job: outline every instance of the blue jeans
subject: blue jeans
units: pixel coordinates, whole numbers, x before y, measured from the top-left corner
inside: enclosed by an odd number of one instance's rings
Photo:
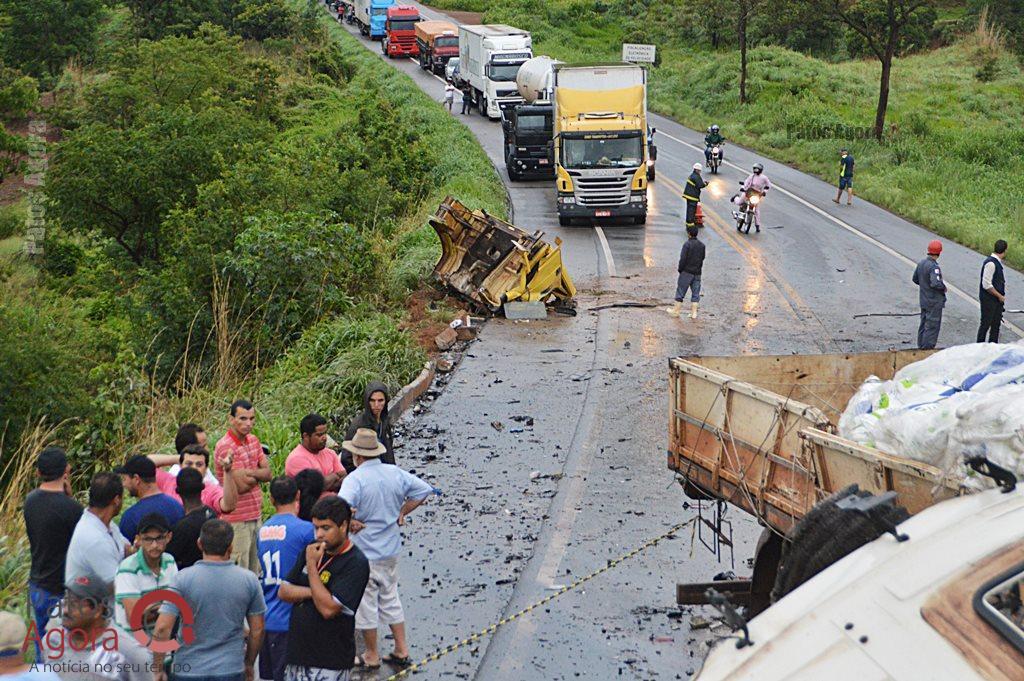
[[[37,631],[37,640],[35,647],[37,660],[42,661],[41,652],[38,644],[38,640],[44,637],[47,624],[49,620],[50,613],[57,605],[62,598],[62,594],[54,594],[30,582],[29,587],[29,598]]]
[[[688,289],[691,294],[691,302],[695,303],[699,302],[700,297],[701,281],[700,275],[695,275],[685,272],[680,272],[678,276],[676,293],[674,299],[678,302],[683,302]]]

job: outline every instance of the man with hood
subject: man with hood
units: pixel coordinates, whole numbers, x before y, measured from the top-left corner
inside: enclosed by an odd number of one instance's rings
[[[351,421],[345,435],[345,440],[351,440],[359,428],[367,428],[374,431],[380,444],[387,449],[379,458],[382,463],[396,464],[393,448],[393,432],[388,413],[388,404],[390,397],[388,389],[382,382],[372,381],[365,387],[363,403],[363,412]],[[356,467],[353,461],[351,453],[343,449],[341,455],[341,461],[347,473],[351,473]]]

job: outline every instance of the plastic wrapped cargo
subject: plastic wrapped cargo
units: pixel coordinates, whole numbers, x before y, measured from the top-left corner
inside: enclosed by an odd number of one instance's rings
[[[840,435],[863,445],[931,464],[962,480],[969,489],[990,485],[970,474],[963,462],[966,456],[981,455],[1024,478],[1024,344],[1003,345],[982,343],[959,346],[938,352],[925,359],[906,366],[897,372],[892,380],[884,381],[872,376],[865,381],[849,402],[839,421]]]

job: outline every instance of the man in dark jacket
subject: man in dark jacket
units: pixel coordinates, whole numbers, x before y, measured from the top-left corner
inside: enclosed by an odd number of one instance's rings
[[[687,229],[688,239],[682,247],[678,266],[678,278],[674,305],[666,310],[669,314],[676,317],[680,316],[682,303],[688,290],[691,294],[691,308],[690,319],[696,319],[697,315],[700,295],[702,266],[705,256],[705,245],[697,238],[698,230],[695,225],[688,225]]]
[[[367,428],[375,431],[379,442],[386,447],[386,451],[379,458],[382,463],[396,464],[393,448],[393,431],[388,412],[388,402],[390,398],[388,389],[382,382],[372,381],[367,386],[364,392],[363,412],[351,421],[345,435],[345,440],[351,440],[359,428]],[[341,454],[341,461],[347,473],[351,473],[355,468],[351,455],[344,449]]]
[[[1000,327],[1005,301],[1005,280],[1003,262],[1008,245],[1005,240],[1000,239],[995,242],[993,253],[985,259],[981,274],[981,281],[979,289],[979,298],[981,309],[981,322],[977,336],[977,343],[986,342],[986,334],[988,342],[998,343]]]
[[[913,283],[919,285],[919,302],[921,309],[921,314],[918,335],[918,349],[932,349],[936,347],[941,325],[942,312],[946,299],[946,288],[937,262],[942,250],[942,243],[936,239],[928,243],[927,257],[919,262],[912,278]]]
[[[708,184],[701,178],[702,165],[696,162],[693,166],[693,170],[687,181],[684,191],[683,196],[686,202],[686,227],[696,226],[696,212],[698,203],[700,199],[700,192]]]

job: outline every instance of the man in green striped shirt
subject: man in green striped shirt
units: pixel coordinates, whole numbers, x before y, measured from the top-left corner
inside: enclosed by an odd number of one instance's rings
[[[138,526],[134,544],[139,550],[122,561],[115,578],[116,623],[122,628],[130,630],[131,613],[135,605],[141,597],[152,591],[170,586],[178,571],[174,557],[164,551],[171,536],[171,531],[165,518],[160,513],[151,513],[142,518]],[[156,618],[157,608],[151,608],[152,615],[142,621],[147,625],[152,625]]]

